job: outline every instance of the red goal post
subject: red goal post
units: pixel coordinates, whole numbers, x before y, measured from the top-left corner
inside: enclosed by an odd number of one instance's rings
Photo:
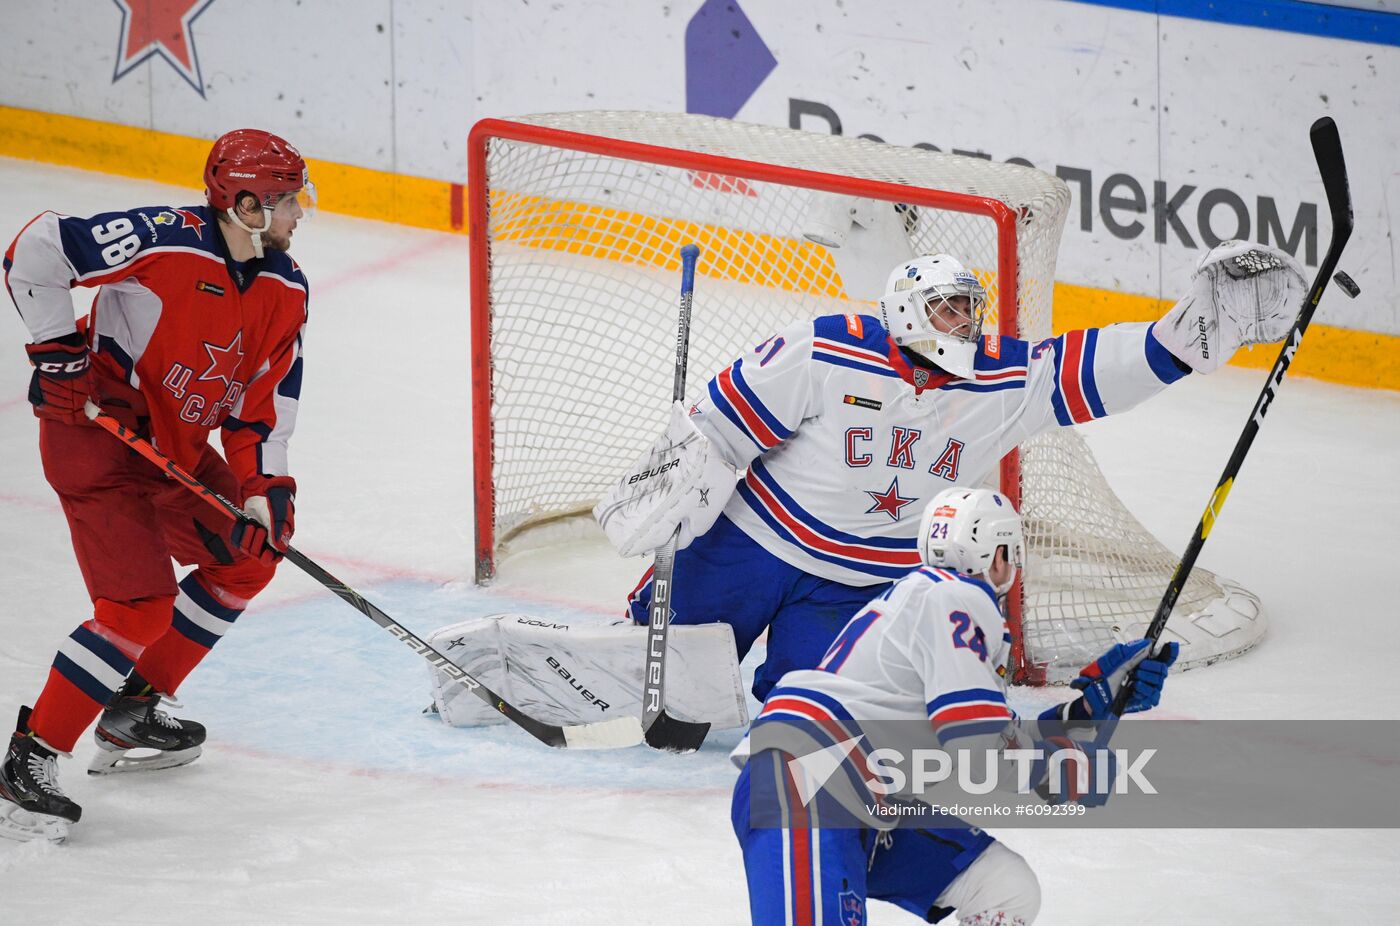
[[[700,382],[788,321],[830,312],[871,310],[849,299],[828,251],[801,236],[802,211],[813,195],[826,194],[912,205],[909,239],[914,252],[945,251],[959,256],[988,287],[994,329],[1002,336],[1036,339],[1050,336],[1055,257],[1070,198],[1063,181],[1029,167],[683,114],[571,113],[478,122],[470,134],[468,182],[471,266],[472,402],[477,581],[491,578],[503,543],[533,525],[586,512],[619,469],[649,444],[665,418],[674,326],[673,289],[680,245],[693,239],[703,249],[692,334],[692,382]],[[1008,604],[1016,678],[1032,682],[1059,680],[1154,608],[1175,561],[1118,503],[1077,436],[1053,435],[1033,453],[1047,460],[1049,477],[1027,480],[1020,452],[1009,453],[1000,466],[1000,487],[1025,513],[1033,560],[1029,606],[1019,583]],[[1129,603],[1101,602],[1096,580],[1118,585],[1125,571],[1139,586]],[[1229,597],[1215,585],[1194,589],[1193,605]],[[1088,587],[1065,589],[1086,576]]]

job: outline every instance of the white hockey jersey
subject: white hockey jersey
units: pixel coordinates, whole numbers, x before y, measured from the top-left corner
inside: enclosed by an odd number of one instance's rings
[[[810,723],[825,730],[852,729],[855,723],[928,719],[940,745],[999,747],[1003,733],[1017,720],[1006,700],[1004,681],[1011,637],[992,590],[985,582],[926,565],[909,574],[854,616],[837,636],[816,669],[788,672],[771,692],[752,730],[772,721]]]
[[[1049,766],[1044,759],[1058,750],[1073,749],[1056,707],[1033,718],[1020,718],[1007,702],[1005,680],[1012,639],[993,590],[985,581],[923,565],[896,582],[855,615],[837,635],[816,668],[787,672],[772,690],[746,736],[730,755],[735,765],[742,767],[754,750],[776,749],[797,757],[840,746],[848,779],[856,786],[857,808],[868,796],[879,803],[884,790],[865,791],[877,778],[872,753],[886,748],[902,754],[935,745],[957,760],[995,764],[995,777],[988,778],[984,764],[972,778],[1002,791],[1024,791],[1044,781]],[[1041,757],[1027,755],[1024,767],[1010,750],[1040,749]],[[903,791],[901,796],[927,800],[923,795]]]
[[[950,485],[980,485],[1007,451],[1048,428],[1082,423],[1131,408],[1187,373],[1152,335],[1150,323],[1129,323],[1069,332],[1033,345],[1023,340],[984,336],[969,380],[912,367],[874,316],[833,315],[791,325],[716,375],[691,410],[691,419],[744,476],[723,514],[774,556],[811,574],[849,585],[871,585],[895,580],[920,564],[914,540],[923,503]]]

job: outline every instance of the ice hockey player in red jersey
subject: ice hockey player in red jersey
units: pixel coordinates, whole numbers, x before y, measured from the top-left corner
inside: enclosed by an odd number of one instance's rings
[[[33,709],[24,706],[0,768],[0,836],[61,841],[82,810],[59,788],[56,765],[96,718],[97,755],[91,773],[173,767],[196,759],[206,734],[201,724],[173,718],[159,708],[270,580],[294,527],[295,482],[289,474],[287,450],[299,403],[308,291],[306,277],[288,254],[297,225],[315,205],[305,160],[289,142],[262,130],[239,129],[216,140],[205,163],[206,205],[146,207],[79,218],[46,211],[25,225],[3,256],[6,285],[33,340],[25,347],[34,369],[28,395],[38,419],[41,465],[62,506],[94,611],[60,646]],[[247,530],[235,525],[87,419],[84,406],[90,401],[156,445],[179,465],[245,509],[262,527]],[[100,287],[88,316],[75,322],[72,286]],[[172,560],[196,567],[177,583]],[[223,457],[207,441],[219,429]]]

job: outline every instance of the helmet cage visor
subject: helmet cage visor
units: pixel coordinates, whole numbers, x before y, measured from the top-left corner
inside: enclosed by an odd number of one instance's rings
[[[911,304],[922,309],[932,332],[959,342],[974,343],[979,340],[986,316],[987,297],[986,290],[977,282],[960,282],[948,284],[938,284],[912,291],[909,297]]]

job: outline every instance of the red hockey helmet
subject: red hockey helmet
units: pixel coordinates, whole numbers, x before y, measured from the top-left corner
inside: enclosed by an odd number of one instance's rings
[[[314,188],[309,182],[307,166],[297,149],[285,140],[266,131],[254,129],[238,129],[225,134],[214,142],[205,166],[206,197],[211,207],[221,212],[233,207],[237,194],[245,191],[257,196],[264,209],[272,209],[286,193],[299,193],[303,208],[309,211],[314,204]]]

